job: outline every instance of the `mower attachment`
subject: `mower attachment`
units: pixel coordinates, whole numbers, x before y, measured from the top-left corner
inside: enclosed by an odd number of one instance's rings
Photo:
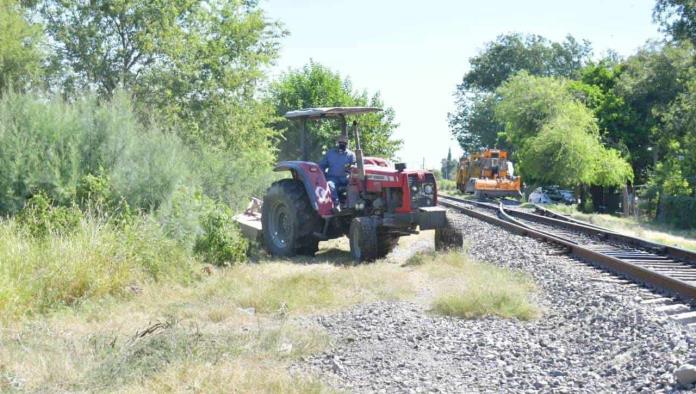
[[[239,224],[243,235],[247,238],[253,241],[262,242],[262,233],[261,210],[263,202],[261,199],[252,197],[252,198],[246,210],[242,213],[233,217],[234,221]]]

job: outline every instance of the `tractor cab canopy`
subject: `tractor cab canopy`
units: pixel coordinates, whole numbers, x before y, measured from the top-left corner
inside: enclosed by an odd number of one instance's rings
[[[285,114],[286,118],[292,120],[298,120],[302,158],[303,162],[309,160],[307,147],[306,124],[306,120],[319,120],[329,118],[336,118],[340,119],[341,127],[341,135],[347,137],[347,130],[346,115],[358,115],[368,113],[381,112],[382,109],[374,107],[319,107],[317,108],[309,108],[298,110],[290,111]],[[359,150],[359,137],[357,133],[357,122],[353,121],[353,126],[356,139],[356,146]]]
[[[298,110],[290,111],[285,114],[286,118],[291,119],[300,118],[311,119],[332,118],[343,117],[347,115],[355,115],[367,113],[379,112],[383,110],[375,107],[320,107],[318,108],[309,108]]]

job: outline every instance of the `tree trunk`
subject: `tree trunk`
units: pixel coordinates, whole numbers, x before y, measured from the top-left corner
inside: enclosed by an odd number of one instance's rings
[[[628,187],[628,183],[624,184],[623,193],[623,216],[625,217],[629,217],[630,215],[630,201]]]

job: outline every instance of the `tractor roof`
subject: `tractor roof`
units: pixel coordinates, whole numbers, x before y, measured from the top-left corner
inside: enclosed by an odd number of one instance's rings
[[[354,115],[366,113],[379,112],[383,110],[375,107],[321,107],[319,108],[312,108],[290,111],[285,114],[285,117],[289,119],[298,118],[302,118],[315,119],[327,117],[338,117],[348,115]]]

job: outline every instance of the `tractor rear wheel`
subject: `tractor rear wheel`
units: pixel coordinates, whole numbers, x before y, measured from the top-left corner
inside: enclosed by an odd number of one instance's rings
[[[352,220],[350,225],[349,232],[350,250],[354,261],[358,262],[373,261],[379,257],[377,226],[374,219],[367,217],[359,217]]]
[[[265,194],[262,211],[262,224],[264,244],[269,253],[279,256],[293,256],[297,253],[313,255],[316,250],[318,242],[312,235],[320,226],[320,218],[311,206],[303,184],[299,181],[291,179],[283,179],[272,184]]]
[[[445,227],[436,229],[435,232],[435,246],[436,250],[441,250],[458,249],[463,247],[463,234],[459,220],[450,215],[447,215]]]

